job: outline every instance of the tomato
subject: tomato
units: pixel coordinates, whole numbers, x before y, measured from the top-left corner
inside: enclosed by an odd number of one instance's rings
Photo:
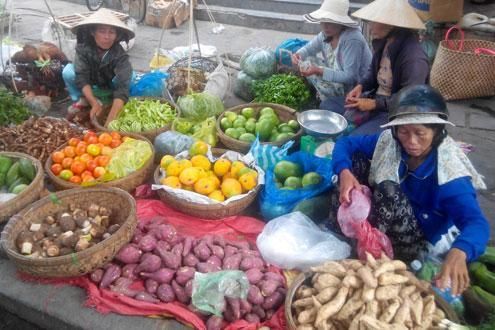
[[[93,174],[95,178],[98,178],[105,174],[106,172],[105,168],[104,168],[100,166],[94,169]]]
[[[59,175],[60,178],[67,181],[70,180],[70,179],[73,175],[72,171],[68,170],[69,169],[65,169],[61,171]]]
[[[101,155],[110,156],[111,156],[112,152],[112,148],[108,146],[104,146],[101,151]]]
[[[112,138],[113,139],[121,140],[119,139],[121,139],[121,135],[118,132],[114,131],[110,133],[110,134]]]
[[[113,139],[110,145],[111,148],[117,148],[122,143],[121,140],[117,139]]]
[[[98,138],[95,134],[94,136],[90,136],[86,142],[89,144],[94,144],[98,143]]]
[[[112,137],[109,133],[102,133],[98,138],[99,143],[100,143],[106,146],[110,145],[110,142],[111,144],[113,138]]]
[[[98,166],[105,167],[107,166],[110,160],[110,157],[105,155],[102,155],[95,158],[96,162],[97,160]]]
[[[71,182],[76,184],[80,184],[82,182],[82,178],[79,176],[75,175],[73,176],[68,180]]]
[[[94,181],[96,179],[91,175],[87,175],[83,177],[82,176],[82,181],[83,183],[88,182]]]
[[[62,165],[57,163],[56,163],[52,165],[51,168],[52,173],[56,175],[60,175],[59,174],[63,169]]]
[[[98,168],[98,164],[96,160],[91,160],[86,163],[86,169],[92,173],[97,166]]]
[[[88,143],[89,138],[93,136],[95,137],[97,136],[95,132],[91,131],[87,131],[83,138],[84,141]]]
[[[70,140],[69,138],[68,145],[71,146],[76,147],[79,142],[80,142],[82,141],[78,138],[71,138]]]
[[[80,175],[83,180],[85,178],[83,177],[90,176],[92,177],[93,176],[91,171],[90,171],[86,169],[86,170],[81,173]]]
[[[98,145],[94,144],[89,144],[86,150],[87,153],[93,156],[98,156],[100,154],[101,150],[101,149]]]
[[[71,166],[70,168],[73,173],[77,175],[81,174],[86,168],[86,164],[79,160],[80,161],[74,161]]]
[[[79,156],[85,153],[86,152],[87,144],[84,142],[80,142],[75,148],[75,154]]]
[[[64,152],[58,151],[54,152],[53,151],[51,158],[52,156],[52,161],[55,163],[61,164],[65,156]]]
[[[76,156],[75,149],[75,147],[71,146],[67,146],[66,148],[65,146],[63,153],[64,151],[65,157],[67,157],[72,158]]]
[[[90,155],[86,153],[85,153],[80,156],[80,160],[84,163],[88,163],[87,162],[94,159],[93,156]]]
[[[73,158],[72,158],[67,157],[63,159],[62,163],[62,167],[65,169],[69,169],[71,166],[73,162]]]

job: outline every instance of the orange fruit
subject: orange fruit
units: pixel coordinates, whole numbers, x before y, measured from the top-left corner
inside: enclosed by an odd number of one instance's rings
[[[228,198],[238,195],[242,194],[242,187],[240,183],[235,179],[231,178],[227,178],[226,180],[225,178],[221,185],[221,190],[225,197]]]
[[[51,168],[52,173],[56,175],[60,175],[59,174],[63,169],[62,165],[57,163],[56,163],[52,165]]]
[[[219,202],[221,202],[225,200],[225,196],[223,194],[221,190],[215,190],[209,194],[208,197],[211,199],[215,200]]]
[[[67,181],[71,179],[70,178],[74,175],[73,174],[70,170],[66,169],[65,169],[61,171],[58,176],[62,179]]]
[[[171,155],[164,155],[161,159],[160,164],[161,168],[166,170],[168,165],[170,165],[176,159]]]
[[[181,189],[182,187],[182,185],[178,177],[176,176],[169,176],[162,179],[160,180],[161,184],[174,188]]]
[[[90,160],[86,162],[86,169],[92,174],[96,167],[98,167],[98,164],[96,160]]]
[[[219,158],[221,159],[216,160],[213,166],[213,170],[216,175],[218,176],[222,176],[226,174],[226,173],[230,171],[231,164],[230,160],[223,158]]]
[[[106,155],[100,155],[95,158],[96,163],[97,161],[98,166],[105,167],[107,166],[110,160],[110,157]]]
[[[80,142],[82,141],[78,138],[70,138],[68,142],[68,145],[74,147],[76,147],[79,142]]]
[[[108,133],[101,133],[98,138],[98,142],[106,146],[109,146],[111,143],[113,139],[111,135]]]
[[[192,167],[192,164],[190,160],[186,159],[182,159],[180,160],[179,161],[179,165],[181,166],[182,170],[186,169],[187,168]]]
[[[94,179],[93,175],[89,174],[90,175],[86,175],[81,177],[82,179],[82,183],[90,182],[95,181],[95,177]]]
[[[82,178],[81,177],[77,175],[73,175],[69,180],[71,182],[76,184],[80,184],[82,182]]]
[[[65,169],[69,169],[71,166],[73,162],[73,158],[72,158],[67,157],[63,159],[62,163],[62,167]]]
[[[118,132],[114,131],[113,130],[110,134],[112,138],[112,139],[117,140],[121,140],[122,137],[121,136]]]
[[[182,184],[192,186],[199,178],[200,173],[198,169],[193,167],[187,167],[189,168],[185,168],[180,174],[179,177],[180,181]]]
[[[251,173],[245,173],[239,177],[239,181],[242,187],[244,192],[246,192],[252,190],[257,184],[257,178]]]
[[[191,158],[192,167],[193,166],[202,168],[206,170],[210,170],[211,166],[211,162],[210,161],[206,156],[202,155],[196,155]]]
[[[206,154],[208,150],[208,144],[203,141],[199,140],[197,140],[190,146],[189,150],[189,154],[190,156],[201,155],[206,155]]]
[[[113,139],[110,144],[111,149],[112,148],[116,148],[122,144],[120,143],[122,143],[120,139]]]
[[[106,172],[105,168],[104,168],[100,166],[96,167],[93,171],[93,176],[96,178],[98,178],[104,175]]]
[[[72,172],[76,175],[78,175],[85,171],[86,167],[86,164],[79,160],[80,161],[73,161],[70,168]]]
[[[230,171],[228,172],[224,175],[222,177],[222,182],[227,179],[233,178],[234,179],[236,178],[234,177],[233,177]]]
[[[66,157],[72,158],[76,156],[75,149],[75,147],[71,146],[66,146],[63,151]]]
[[[208,195],[213,192],[216,188],[215,182],[213,181],[211,177],[203,177],[205,178],[201,178],[195,182],[194,186],[194,190],[198,193],[205,195]]]
[[[174,160],[167,166],[166,171],[166,175],[169,176],[179,176],[182,170],[182,169],[179,162],[180,161]]]
[[[212,176],[208,176],[209,179],[214,183],[215,187],[215,189],[218,189],[220,187],[221,183],[220,179],[217,176],[213,175]]]
[[[56,163],[61,164],[64,158],[65,158],[65,154],[63,152],[59,151],[56,151],[52,153],[51,157],[53,162]]]
[[[233,161],[231,165],[231,167],[230,171],[233,178],[237,178],[239,177],[238,174],[241,169],[246,167],[246,165],[240,161]]]
[[[98,137],[95,135],[90,135],[87,140],[85,138],[85,143],[86,141],[88,145],[90,144],[94,144],[98,143]]]

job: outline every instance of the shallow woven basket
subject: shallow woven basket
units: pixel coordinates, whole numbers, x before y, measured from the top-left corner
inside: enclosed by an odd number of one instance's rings
[[[36,176],[27,188],[25,189],[14,198],[0,205],[0,223],[7,221],[10,217],[31,203],[39,199],[40,195],[44,188],[44,173],[42,163],[37,159],[24,153],[12,152],[0,152],[0,155],[12,158],[25,158],[32,162],[32,163],[36,169]]]
[[[225,111],[232,111],[230,112],[240,113],[243,108],[250,107],[254,109],[257,117],[260,110],[265,107],[270,107],[274,109],[281,121],[286,122],[292,119],[297,121],[296,114],[296,110],[293,109],[284,105],[269,103],[250,103],[248,104],[243,104],[230,108]],[[221,128],[220,124],[225,112],[218,117],[216,124],[217,135],[224,146],[231,150],[245,153],[250,150],[251,143],[238,140],[227,136]],[[294,136],[277,142],[261,142],[261,144],[266,144],[278,146],[282,145],[290,140],[298,140],[303,133],[301,126]]]
[[[90,120],[95,129],[101,131],[111,132],[112,130],[104,126],[106,120],[110,111],[110,107],[104,107],[102,111],[98,117],[93,113],[90,114]],[[150,130],[139,132],[119,132],[125,134],[131,133],[140,135],[145,137],[153,142],[156,136],[171,129],[171,123],[167,124],[167,125],[157,129]],[[175,108],[168,100],[161,98],[141,97],[137,97],[137,99],[142,100],[148,99],[159,100],[163,104],[167,104],[177,111],[177,117],[181,116],[180,115],[180,110]]]
[[[56,193],[59,202],[53,202],[53,196],[48,196],[31,205],[12,217],[3,230],[1,237],[1,243],[8,256],[19,270],[39,277],[66,277],[82,275],[102,266],[111,260],[120,249],[124,245],[130,241],[137,224],[135,199],[128,193],[118,188],[91,188],[87,189],[74,189]],[[87,208],[90,204],[95,203],[111,209],[111,223],[118,223],[122,226],[107,239],[83,251],[63,256],[47,258],[31,258],[18,253],[15,244],[15,240],[20,232],[27,229],[31,222],[66,209],[72,203],[79,207]]]
[[[287,292],[285,303],[285,316],[287,324],[287,328],[290,330],[296,330],[297,328],[296,323],[293,317],[293,312],[292,305],[297,290],[302,284],[311,285],[311,279],[314,273],[310,271],[306,271],[299,274],[293,281]],[[448,319],[459,324],[460,322],[455,312],[445,300],[432,291],[430,293],[435,294],[435,302],[437,306],[443,311]]]
[[[199,218],[215,220],[239,214],[251,204],[255,199],[260,189],[259,183],[254,189],[254,192],[238,200],[230,202],[227,206],[219,203],[211,204],[199,204],[184,200],[162,189],[156,190],[161,200],[167,205],[179,211]],[[155,169],[154,176],[154,181],[156,184],[160,184],[159,180],[160,178],[160,165]],[[216,148],[218,149],[212,149],[213,156],[218,157],[225,153],[228,150]]]
[[[152,155],[145,164],[145,165],[138,170],[125,177],[115,180],[99,183],[95,186],[102,187],[113,187],[120,188],[126,191],[131,191],[138,186],[146,182],[152,174],[154,167],[154,163],[155,153],[153,145],[149,140],[137,134],[125,133],[126,136],[146,141],[151,147],[152,151]],[[62,190],[76,188],[81,188],[81,185],[69,182],[62,179],[52,173],[51,168],[53,163],[50,156],[45,163],[45,170],[48,176],[56,190]],[[67,144],[62,145],[57,150],[64,148]]]

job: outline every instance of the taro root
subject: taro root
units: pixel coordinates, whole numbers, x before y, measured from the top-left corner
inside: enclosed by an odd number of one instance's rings
[[[58,226],[52,226],[54,227],[50,227],[45,233],[45,236],[51,238],[56,238],[62,234],[62,229]]]
[[[54,217],[50,215],[48,215],[45,219],[45,223],[49,225],[51,225],[55,224],[56,221]]]
[[[92,228],[89,230],[90,235],[94,238],[96,238],[98,239],[102,237],[105,232],[105,228],[96,224],[94,224],[90,227]]]
[[[99,215],[101,216],[105,216],[109,217],[111,214],[111,210],[105,207],[100,207],[99,210]]]
[[[99,213],[100,206],[97,206],[99,205],[93,203],[93,204],[90,205],[87,211],[88,211],[88,216],[92,218],[93,218],[100,214]]]
[[[61,235],[62,239],[62,245],[65,247],[70,248],[74,248],[79,239],[79,237],[71,231],[67,231],[69,232],[66,232]]]
[[[61,214],[58,221],[63,232],[72,231],[74,231],[76,228],[76,224],[71,214],[66,212]]]
[[[31,254],[33,250],[33,246],[34,242],[33,238],[33,234],[27,231],[21,231],[17,237],[16,241],[16,245],[20,252],[27,255]]]
[[[61,255],[60,254],[60,250],[58,246],[54,244],[51,245],[47,247],[49,248],[46,249],[46,253],[49,257],[53,257]]]

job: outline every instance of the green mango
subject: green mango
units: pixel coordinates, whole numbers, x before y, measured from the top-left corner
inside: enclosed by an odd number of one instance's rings
[[[32,162],[27,159],[22,158],[18,161],[20,164],[20,168],[19,170],[21,175],[30,181],[31,181],[35,178],[36,174],[36,170]]]
[[[8,171],[12,165],[13,161],[9,157],[3,156],[0,155],[0,173],[7,173]]]
[[[5,183],[6,185],[10,187],[10,186],[20,175],[20,164],[19,162],[15,162],[9,169],[6,176]]]

